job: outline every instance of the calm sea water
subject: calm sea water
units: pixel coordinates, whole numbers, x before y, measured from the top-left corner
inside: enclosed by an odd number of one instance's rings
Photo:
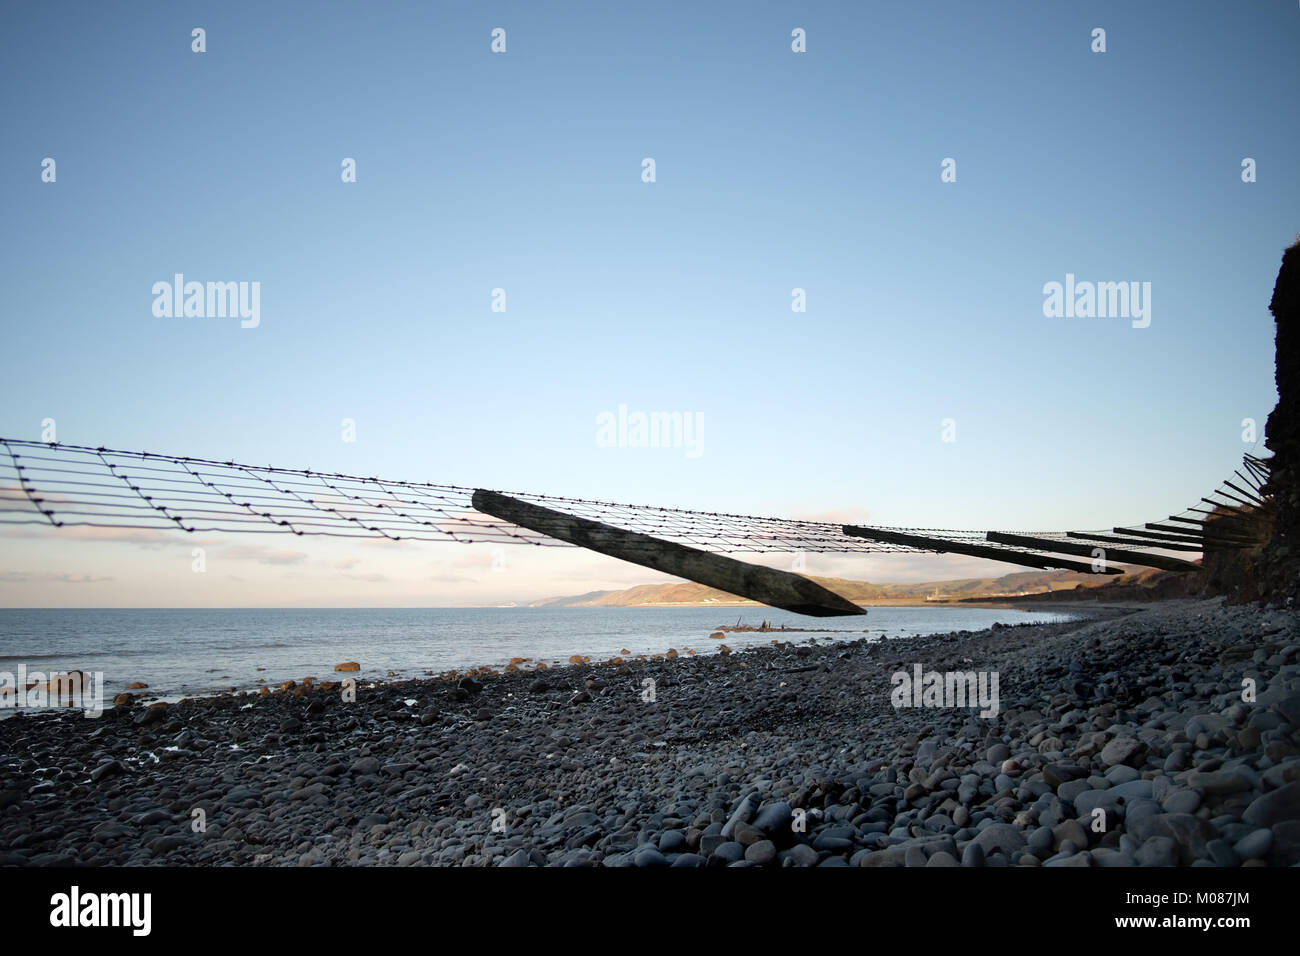
[[[618,655],[625,649],[634,654],[693,649],[700,654],[715,653],[720,642],[707,636],[721,625],[769,623],[775,625],[834,629],[833,633],[792,633],[787,640],[879,638],[987,628],[994,623],[1059,621],[1068,615],[1010,609],[926,607],[872,607],[866,617],[815,619],[766,608],[501,608],[439,609],[0,609],[0,671],[16,673],[20,663],[45,673],[72,670],[103,673],[108,698],[136,680],[149,684],[148,694],[165,698],[256,687],[260,677],[270,684],[311,676],[331,680],[335,663],[357,660],[361,679],[384,678],[390,670],[403,679],[480,665],[503,666],[514,656],[559,664],[575,654],[598,660]],[[724,642],[733,649],[769,643],[777,634],[728,634]]]

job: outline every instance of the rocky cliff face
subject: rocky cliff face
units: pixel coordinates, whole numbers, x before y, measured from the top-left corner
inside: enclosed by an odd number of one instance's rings
[[[1273,496],[1276,510],[1276,524],[1272,539],[1263,551],[1260,564],[1260,590],[1263,600],[1271,604],[1300,605],[1300,245],[1299,241],[1284,252],[1270,306],[1276,322],[1276,381],[1280,401],[1267,419],[1265,444],[1272,451],[1271,478],[1264,490]]]

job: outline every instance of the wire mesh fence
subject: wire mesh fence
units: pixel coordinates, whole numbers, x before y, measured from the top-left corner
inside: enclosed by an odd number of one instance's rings
[[[192,457],[0,438],[0,524],[38,524],[195,532],[267,533],[573,547],[537,529],[526,528],[486,515],[473,507],[474,488],[257,465]],[[854,537],[839,523],[697,511],[507,491],[512,497],[616,528],[719,553],[768,552],[855,552],[872,553],[942,551],[944,542],[1023,553],[1025,549],[988,540],[984,531],[926,528],[870,527],[935,540],[932,548]],[[1238,496],[1258,494],[1267,474],[1266,463],[1247,456],[1245,477],[1239,472]],[[1035,531],[1022,533],[1057,542],[1112,539],[1108,530],[1088,532]]]

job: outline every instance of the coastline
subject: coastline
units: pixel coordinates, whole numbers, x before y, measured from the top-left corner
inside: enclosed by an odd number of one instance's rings
[[[60,673],[78,670],[104,675],[103,700],[110,704],[120,693],[131,693],[134,700],[178,702],[182,699],[277,688],[288,681],[331,680],[338,662],[359,660],[362,668],[351,676],[367,682],[441,675],[455,671],[519,669],[567,664],[575,657],[593,660],[661,655],[672,649],[685,656],[713,653],[724,642],[734,651],[776,638],[792,640],[808,636],[843,639],[986,628],[994,623],[1060,619],[1059,612],[926,606],[874,609],[871,616],[819,622],[765,608],[763,614],[705,608],[587,608],[476,610],[450,609],[350,609],[341,612],[292,609],[217,610],[119,609],[103,612],[58,610],[0,613],[0,629],[9,628],[14,637],[0,662],[0,672]],[[0,697],[0,721],[13,714]]]
[[[0,865],[494,865],[973,865],[1287,865],[1300,859],[1300,619],[1296,613],[1182,600],[1052,624],[1016,625],[887,641],[783,642],[725,654],[584,664],[455,680],[427,678],[358,686],[356,703],[342,703],[337,690],[194,698],[167,707],[114,707],[97,720],[52,713],[0,721],[0,844]],[[996,718],[981,718],[970,708],[892,707],[890,676],[918,665],[933,671],[997,672],[1002,700]],[[1242,676],[1258,681],[1257,703],[1239,702]],[[207,829],[191,832],[194,810],[202,810]],[[1106,830],[1090,829],[1100,807]]]

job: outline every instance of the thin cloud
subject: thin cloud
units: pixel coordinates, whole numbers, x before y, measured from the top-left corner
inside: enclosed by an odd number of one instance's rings
[[[268,565],[292,565],[301,564],[308,556],[307,552],[285,551],[278,551],[263,546],[247,545],[223,547],[218,553],[219,557],[226,560],[244,561],[246,560]]]
[[[96,526],[74,526],[54,527],[24,526],[0,529],[0,537],[26,539],[46,539],[53,538],[72,541],[125,543],[152,550],[178,546],[191,547],[197,542],[193,537],[157,530],[120,528]]]
[[[437,574],[427,576],[427,580],[443,583],[451,584],[464,583],[475,584],[479,583],[479,579],[452,574]]]
[[[46,572],[9,571],[0,573],[0,583],[9,584],[59,583],[66,584],[92,584],[110,582],[116,579],[111,576],[99,576],[88,574],[78,574]]]

